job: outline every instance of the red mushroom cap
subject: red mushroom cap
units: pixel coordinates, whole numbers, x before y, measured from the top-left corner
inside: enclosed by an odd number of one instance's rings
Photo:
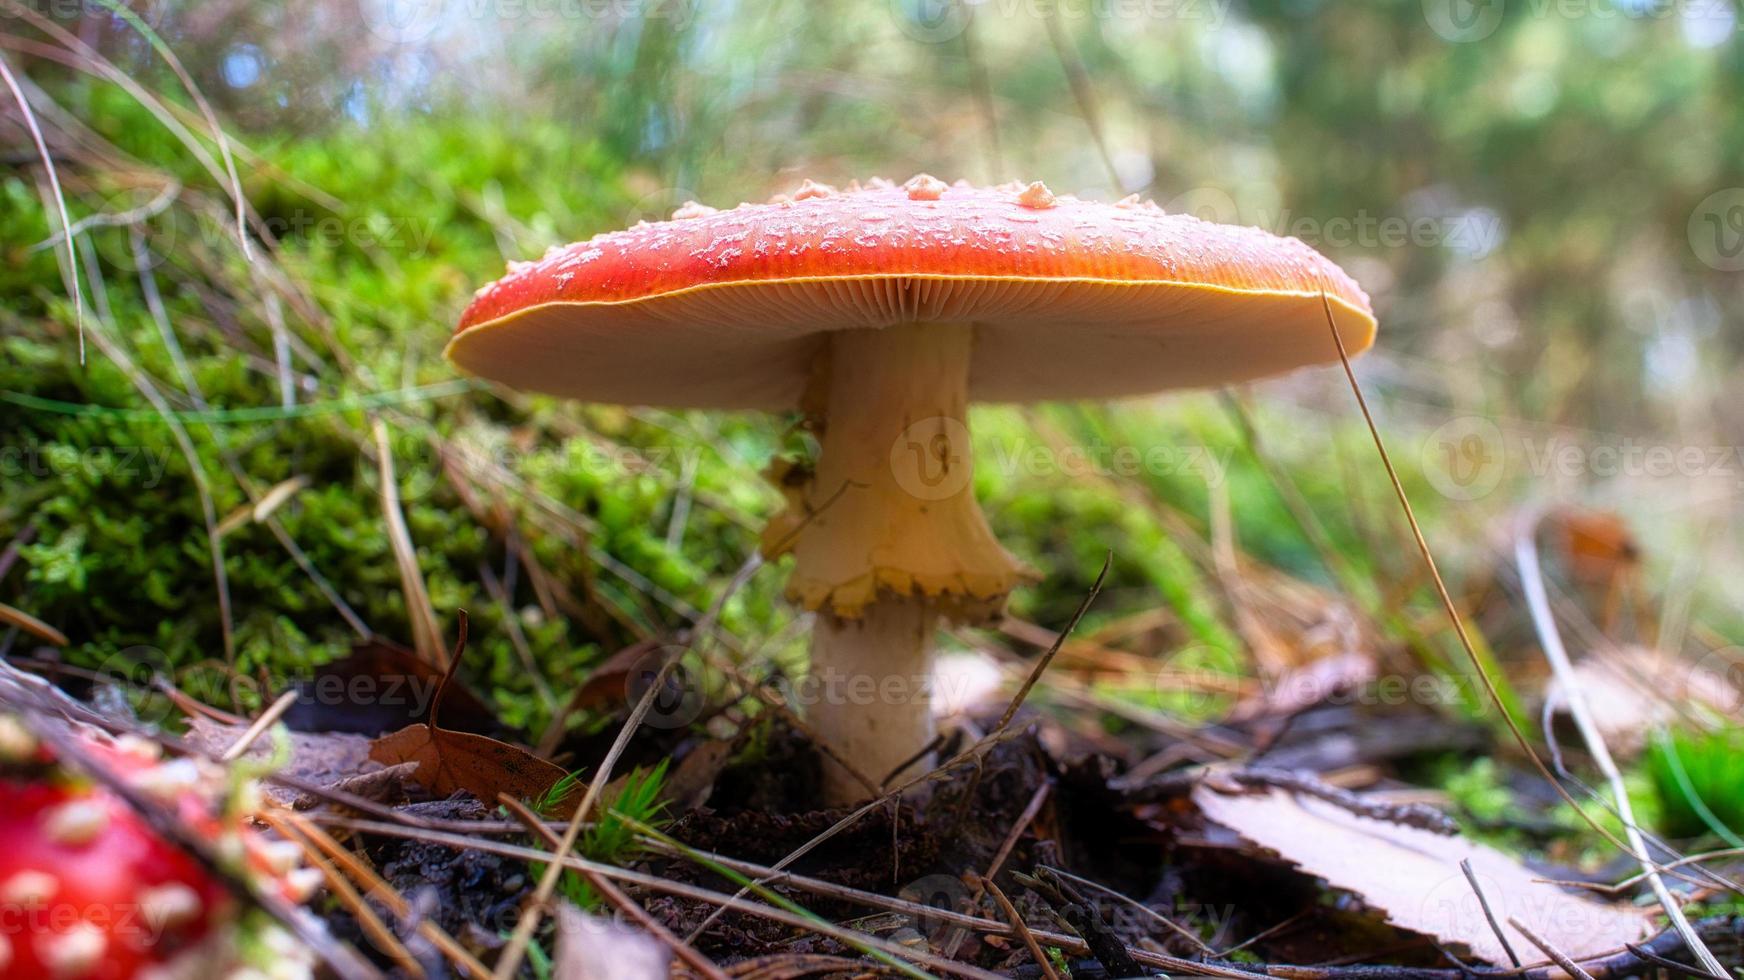
[[[194,948],[231,903],[226,890],[190,857],[155,834],[127,804],[101,788],[66,780],[25,783],[0,779],[0,873],[0,945],[0,977],[78,980],[125,980]]]
[[[970,382],[971,398],[996,401],[1118,396],[1247,380],[1337,360],[1321,297],[1326,296],[1348,352],[1369,348],[1377,325],[1366,294],[1334,264],[1296,239],[1170,213],[1135,199],[1109,204],[1053,196],[1040,184],[979,188],[918,177],[901,188],[885,182],[841,192],[809,183],[792,197],[720,211],[689,204],[670,221],[647,223],[553,250],[536,263],[513,263],[507,276],[480,290],[447,348],[461,369],[522,388],[602,402],[698,407],[786,409],[797,405],[826,333],[911,322],[974,323],[977,333]]]
[[[225,883],[187,852],[158,834],[124,799],[85,775],[59,766],[51,751],[36,743],[15,718],[0,713],[0,904],[0,980],[125,980],[150,974],[154,968],[219,972],[230,960],[227,929],[234,928],[239,908]],[[189,832],[220,849],[234,844],[244,870],[293,901],[308,895],[307,869],[290,867],[301,848],[267,838],[217,809],[215,795],[229,786],[223,773],[202,771],[193,759],[161,760],[154,745],[134,740],[117,741],[92,733],[78,736],[92,762],[164,806]]]

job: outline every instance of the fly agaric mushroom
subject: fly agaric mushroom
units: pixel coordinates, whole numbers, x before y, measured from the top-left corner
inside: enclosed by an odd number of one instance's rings
[[[795,194],[723,211],[689,203],[673,217],[552,250],[480,290],[446,349],[460,369],[523,389],[599,402],[689,408],[804,410],[820,429],[821,453],[814,472],[787,467],[776,474],[790,505],[763,535],[765,554],[794,554],[789,596],[819,614],[812,644],[815,731],[873,780],[893,775],[931,740],[933,723],[926,692],[938,619],[972,622],[997,614],[1009,592],[1032,574],[998,545],[973,495],[966,409],[970,401],[1106,398],[1243,381],[1338,360],[1325,310],[1351,354],[1370,346],[1377,326],[1366,294],[1338,267],[1298,240],[1168,213],[1135,197],[1112,205],[1053,195],[1040,182],[981,188],[920,175],[899,187],[881,179],[840,192],[809,181]],[[828,762],[826,794],[835,803],[862,797],[864,786]]]
[[[0,714],[0,885],[0,980],[124,980],[144,976],[215,976],[245,965],[237,938],[239,908],[224,884],[190,855],[156,833],[123,799],[82,773],[65,768],[14,716]],[[194,834],[234,860],[237,869],[289,901],[305,900],[319,881],[319,870],[301,867],[301,846],[265,837],[215,806],[231,786],[227,774],[189,759],[163,760],[155,743],[88,733],[77,736],[90,761],[170,810]],[[259,971],[264,977],[312,976],[311,958],[273,924],[260,926],[261,949],[275,948],[274,961]]]

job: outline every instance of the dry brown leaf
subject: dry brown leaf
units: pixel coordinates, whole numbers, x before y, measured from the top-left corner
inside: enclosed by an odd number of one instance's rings
[[[397,806],[407,801],[406,783],[414,781],[417,767],[415,763],[407,762],[376,769],[336,781],[325,788],[389,806]],[[300,796],[291,803],[295,809],[304,810],[321,805],[327,799],[315,794],[307,793]]]
[[[522,800],[537,800],[566,775],[564,770],[517,747],[483,736],[441,729],[433,724],[416,724],[376,740],[370,754],[372,759],[387,765],[410,761],[417,764],[417,780],[437,795],[446,795],[462,789],[483,801],[494,802],[501,792]]]
[[[1522,961],[1543,961],[1532,943],[1506,923],[1513,916],[1575,960],[1612,952],[1647,935],[1652,924],[1641,910],[1599,903],[1534,879],[1540,877],[1499,851],[1459,838],[1358,815],[1333,804],[1275,788],[1265,793],[1227,794],[1202,783],[1192,797],[1205,816],[1339,889],[1351,892],[1397,927],[1437,938],[1493,965],[1507,965],[1508,956],[1487,922],[1483,907],[1461,869],[1461,860],[1469,860],[1492,911]]]
[[[651,661],[651,655],[658,655],[666,646],[659,640],[645,640],[620,649],[594,668],[572,697],[567,711],[596,709],[607,706],[621,706],[631,699],[627,693],[635,676],[647,672],[651,662],[656,670],[663,660],[657,656]]]
[[[572,905],[565,903],[559,906],[556,917],[557,934],[556,953],[552,974],[555,980],[667,980],[671,957],[669,949],[643,931],[605,918],[587,915]]]
[[[436,694],[427,723],[414,724],[372,742],[369,758],[387,765],[409,762],[417,763],[417,780],[436,794],[444,795],[463,790],[493,806],[500,793],[524,800],[539,800],[566,775],[563,769],[523,749],[482,735],[443,729],[439,723],[441,709],[465,647],[467,620],[463,612],[458,622],[459,638],[446,676]],[[553,809],[565,816],[578,801],[570,800]]]
[[[379,636],[357,642],[346,656],[319,666],[311,676],[295,683],[300,696],[282,718],[293,731],[344,732],[376,737],[426,719],[447,671],[422,661],[415,651]],[[446,689],[445,712],[450,728],[487,735],[501,727],[492,710],[456,679]]]

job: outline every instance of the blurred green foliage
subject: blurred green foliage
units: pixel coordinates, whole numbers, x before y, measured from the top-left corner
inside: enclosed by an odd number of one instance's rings
[[[1737,833],[1744,827],[1744,780],[1737,763],[1744,746],[1744,731],[1733,729],[1694,733],[1681,732],[1657,739],[1651,747],[1647,768],[1665,816],[1663,825],[1667,833],[1688,837],[1714,835],[1731,847],[1744,846]]]

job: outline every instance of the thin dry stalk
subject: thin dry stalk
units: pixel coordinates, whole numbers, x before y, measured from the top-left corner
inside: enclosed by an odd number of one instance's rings
[[[208,126],[217,145],[224,163],[235,205],[236,223],[245,259],[252,261],[253,255],[246,234],[247,203],[235,165],[228,139],[211,105],[173,50],[154,30],[129,8],[115,0],[101,0],[105,6],[128,23],[146,39],[177,77],[194,102]]]
[[[422,574],[401,505],[390,443],[386,424],[378,417],[371,421],[378,459],[379,485],[385,526],[399,572],[413,635],[414,647],[425,662],[445,669],[449,659]]]
[[[578,841],[582,825],[610,779],[617,760],[651,708],[657,695],[664,687],[679,659],[675,656],[669,658],[630,714],[595,773],[563,836],[554,852],[555,860],[548,863],[528,906],[500,957],[494,978],[504,980],[514,975],[545,909],[549,905],[561,874],[561,862],[568,857]],[[754,555],[740,569],[696,627],[693,636],[709,636],[726,603],[761,565],[760,555]]]
[[[414,915],[413,907],[401,894],[326,832],[298,813],[268,814],[265,819],[284,833],[286,825],[294,828],[355,881],[366,888],[370,897],[383,902],[393,914],[404,919]],[[474,980],[489,980],[490,971],[437,924],[427,919],[420,919],[416,930],[454,965]]]
[[[1080,886],[1085,886],[1116,899],[1164,926],[1196,947],[1206,955],[1215,956],[1220,955],[1192,932],[1151,907],[1105,885],[1050,866],[1042,866],[1050,873]]]
[[[1578,682],[1549,605],[1536,544],[1537,514],[1528,514],[1515,537],[1515,557],[1530,612],[1545,656],[1559,683],[1566,706],[1594,762],[1606,779],[1616,812],[1623,825],[1630,855],[1642,866],[1647,881],[1678,934],[1706,972],[1722,975],[1726,972],[1690,924],[1675,896],[1670,892],[1645,844],[1621,773],[1593,719],[1584,692]]]
[[[1102,695],[1089,686],[1069,676],[1056,675],[1050,679],[1050,692],[1062,700],[1083,707],[1110,713],[1139,726],[1187,743],[1206,755],[1221,759],[1232,759],[1247,754],[1252,748],[1225,737],[1193,726],[1162,713],[1136,704]],[[1201,684],[1199,679],[1189,679],[1188,683]]]
[[[233,667],[236,660],[234,629],[230,593],[221,538],[217,531],[218,517],[206,474],[188,431],[163,394],[120,344],[109,340],[105,328],[100,324],[89,334],[96,346],[122,370],[132,384],[163,419],[188,464],[200,505],[207,534],[208,552],[215,582],[225,662]]]
[[[66,647],[70,641],[62,632],[34,616],[5,603],[0,603],[0,625],[15,627],[33,635],[53,646]]]
[[[1565,953],[1557,949],[1545,939],[1537,934],[1517,917],[1511,916],[1507,922],[1570,976],[1576,980],[1594,980],[1593,976],[1578,965]]]
[[[0,0],[8,8],[21,18],[67,49],[68,58],[57,60],[79,71],[105,79],[123,90],[156,118],[216,180],[224,181],[225,171],[212,158],[204,145],[170,112],[165,103],[130,75],[111,62],[96,49],[29,5],[18,0]]]
[[[1045,780],[1037,789],[1003,840],[1001,846],[989,863],[987,870],[978,879],[970,901],[978,903],[983,893],[981,882],[990,881],[998,874],[1023,833],[1033,821],[1050,794],[1053,783]],[[952,939],[946,950],[947,955],[955,956],[964,934],[958,932]]]
[[[1550,786],[1569,804],[1588,826],[1617,848],[1631,854],[1633,850],[1595,820],[1562,784],[1537,752],[1512,714],[1508,711],[1497,687],[1477,652],[1461,615],[1447,587],[1388,451],[1351,364],[1342,338],[1338,331],[1328,297],[1322,289],[1321,298],[1329,329],[1346,377],[1408,525],[1417,551],[1429,572],[1439,600],[1472,667],[1483,687],[1487,698],[1499,713],[1516,744]]]
[[[292,559],[360,638],[367,639],[374,634],[326,578],[273,514],[282,504],[308,485],[307,477],[292,477],[257,495],[256,487],[217,430],[213,430],[213,435],[228,469],[252,503],[240,510],[258,523],[264,523]],[[205,410],[210,407],[182,351],[146,252],[144,239],[134,228],[133,247],[141,293],[186,393],[197,409]],[[220,538],[226,535],[231,518],[227,517],[218,527]]]
[[[1613,884],[1569,881],[1554,879],[1536,879],[1563,887],[1583,888],[1610,895],[1617,895],[1643,882],[1647,875],[1645,871]],[[1744,856],[1744,848],[1727,848],[1682,857],[1670,862],[1655,865],[1655,869],[1663,873],[1668,873],[1684,867],[1722,858]]]
[[[1094,83],[1075,45],[1065,33],[1057,5],[1048,5],[1048,13],[1043,19],[1052,46],[1103,165],[1110,181],[1110,186],[1116,195],[1125,194],[1125,187],[1108,146],[1100,109],[1094,90]]]
[[[1010,738],[1009,723],[1046,668],[1098,594],[1114,557],[1110,552],[1090,592],[1081,603],[1056,641],[1037,662],[993,730],[950,760],[940,764],[930,772],[917,776],[867,802],[778,861],[772,868],[778,871],[854,824],[867,814],[901,798],[906,791],[916,786],[945,778],[945,774],[965,764],[978,764],[983,756],[994,746]],[[694,942],[721,916],[722,910],[718,909],[687,935],[687,941]],[[735,899],[742,899],[751,890],[747,887],[735,892]],[[767,883],[759,880],[756,885]]]
[[[699,973],[714,980],[727,980],[727,975],[702,953],[684,942],[650,914],[637,902],[608,879],[594,871],[581,871],[587,882],[624,914],[672,950],[674,954]],[[560,845],[561,838],[521,801],[507,794],[500,794],[498,801],[513,813],[526,827],[553,849]]]
[[[999,872],[1020,838],[1032,823],[1051,794],[1053,784],[1045,780],[1037,789],[1009,831],[989,865],[984,877],[988,879],[994,878]]]
[[[244,755],[262,735],[270,729],[298,698],[299,694],[298,690],[291,690],[284,693],[257,718],[254,722],[218,759],[223,762],[232,762]]]
[[[1693,977],[1697,980],[1736,980],[1735,976],[1727,977],[1711,974],[1652,951],[1639,944],[1631,943],[1625,945],[1625,949],[1643,963],[1655,965],[1671,971],[1669,975],[1674,977],[1685,976]]]
[[[1036,937],[1010,900],[989,876],[978,879],[978,886],[993,898],[1026,946],[1045,977],[1049,980],[1061,980],[1061,977],[1041,947]]]
[[[720,906],[723,910],[753,915],[802,929],[817,931],[846,943],[871,949],[943,972],[974,978],[994,978],[995,974],[925,952],[778,908],[648,874],[596,863],[572,855],[554,863],[576,870],[591,869],[606,877],[663,893]],[[770,878],[809,890],[851,899],[874,908],[888,908],[1002,935],[1015,935],[1012,927],[1004,922],[989,920],[775,871]],[[554,862],[553,855],[547,851],[473,838],[465,835],[425,831],[389,823],[358,820],[357,830],[541,863]],[[1249,978],[1257,975],[1140,950],[1129,950],[1136,960],[1167,969],[1198,972],[1202,975]],[[1043,942],[1081,955],[1089,949],[1079,937],[1032,929]],[[757,866],[709,854],[709,858],[727,867],[749,869]]]
[[[1211,953],[1216,958],[1225,959],[1266,939],[1279,934],[1307,919],[1313,914],[1314,910],[1305,909],[1273,925],[1254,934],[1247,939],[1234,945]]]
[[[550,903],[562,871],[563,862],[568,859],[579,838],[582,824],[609,780],[616,761],[650,709],[656,696],[666,683],[677,661],[676,657],[668,660],[633,710],[594,776],[552,856],[557,859],[549,862],[507,946],[499,958],[493,980],[506,980],[514,975],[543,913]]]
[[[0,81],[4,81],[16,102],[44,167],[54,200],[62,231],[67,233],[64,263],[67,274],[79,332],[79,359],[82,366],[85,359],[84,314],[77,253],[69,230],[72,226],[55,164],[32,109],[5,59],[0,57]]]
[[[1488,924],[1514,967],[1518,969],[1523,965],[1497,919],[1476,875],[1469,859],[1461,859],[1460,866],[1462,871],[1479,902]]]
[[[705,652],[703,656],[706,663],[725,674],[745,692],[755,697],[780,716],[784,722],[809,740],[811,744],[861,784],[869,794],[874,795],[882,791],[882,785],[875,782],[855,764],[832,746],[820,739],[810,725],[794,711],[778,693],[767,685],[753,680],[745,675],[740,669],[723,658]],[[907,768],[906,763],[896,771]]]
[[[1058,654],[1066,639],[1074,630],[1100,593],[1112,564],[1113,552],[1109,551],[1105,557],[1104,563],[1086,596],[1081,602],[1054,643],[1045,651],[1012,699],[992,731],[996,735],[1007,727],[1049,665]]]
[[[553,711],[559,707],[557,698],[539,665],[521,625],[521,620],[505,587],[488,565],[481,562],[479,567],[481,581],[497,606],[509,637],[524,670],[542,704]]]
[[[281,826],[280,832],[303,847],[305,859],[322,872],[329,888],[358,923],[360,927],[376,948],[382,951],[403,971],[413,978],[424,978],[426,974],[422,966],[389,927],[369,905],[348,879],[308,842]]]

